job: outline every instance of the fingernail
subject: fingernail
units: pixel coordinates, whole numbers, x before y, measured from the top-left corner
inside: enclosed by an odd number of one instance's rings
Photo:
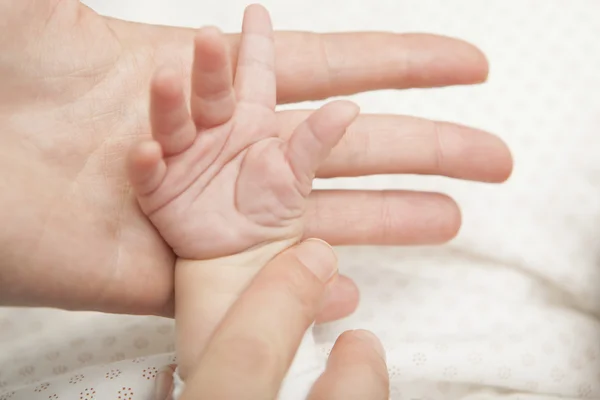
[[[369,331],[365,330],[356,330],[352,333],[360,339],[368,343],[371,347],[374,350],[386,361],[386,354],[382,344],[378,338],[374,334]]]
[[[171,394],[173,390],[173,375],[174,367],[168,366],[161,369],[157,375],[155,379],[154,394],[154,400],[167,400],[171,399]]]
[[[319,280],[325,283],[334,276],[337,270],[337,258],[334,251],[330,245],[319,239],[308,239],[299,245],[295,250],[298,258],[309,270],[315,274]]]

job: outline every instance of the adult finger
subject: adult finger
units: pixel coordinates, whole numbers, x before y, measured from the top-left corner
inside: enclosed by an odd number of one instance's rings
[[[155,380],[152,400],[173,400],[173,392],[174,382],[173,375],[175,370],[177,366],[174,364],[170,364],[161,369],[157,375]]]
[[[317,240],[308,240],[280,254],[261,270],[249,287],[234,305],[214,334],[196,368],[187,379],[186,388],[181,400],[229,398],[243,400],[267,399],[275,397],[305,333],[321,308],[327,282],[336,274],[337,262],[333,250],[324,242]]]
[[[360,115],[349,127],[344,136],[318,171],[318,178],[345,177],[388,174],[417,174],[446,176],[461,179],[488,182],[503,182],[511,175],[513,163],[512,157],[507,145],[495,135],[476,129],[456,124],[405,116],[385,115]],[[278,116],[282,129],[282,137],[287,138],[297,126],[302,123],[311,112],[310,110],[278,112]]]
[[[274,32],[278,104],[323,99],[330,97],[383,89],[393,89],[435,87],[481,83],[487,79],[489,66],[486,58],[478,48],[464,41],[448,37],[428,34],[406,34],[375,32],[326,33],[278,31]],[[186,43],[191,43],[196,31],[192,29],[168,27],[151,27],[143,38],[151,46],[160,50],[153,54],[152,62],[161,65],[176,57],[182,60],[183,65],[191,64],[191,54]],[[230,46],[232,65],[236,66],[241,34],[231,34],[226,36]],[[115,30],[130,29],[131,24],[108,18]],[[189,77],[189,69],[183,75]]]
[[[393,245],[436,244],[443,243],[455,237],[461,225],[461,215],[457,204],[450,198],[442,194],[406,191],[318,190],[310,194],[307,212],[305,233],[306,237],[318,237],[334,245]]]
[[[387,400],[389,396],[389,378],[385,360],[385,355],[382,345],[371,332],[359,330],[346,332],[339,337],[331,352],[325,371],[315,384],[307,400]]]
[[[346,317],[356,310],[358,305],[359,295],[358,289],[356,285],[350,278],[340,275],[336,275],[327,285],[326,293],[324,297],[322,309],[316,317],[316,323],[324,323],[337,320]],[[173,373],[177,365],[171,364],[159,371],[155,380],[154,399],[159,400],[172,400],[173,382]]]
[[[426,34],[402,34],[371,32],[339,33],[320,34],[305,32],[275,32],[277,90],[278,103],[283,103],[322,99],[334,96],[345,95],[372,90],[432,87],[478,83],[486,80],[488,72],[488,63],[481,51],[469,43],[448,37]],[[229,36],[233,58],[238,53],[239,35]]]
[[[352,279],[341,275],[336,275],[328,284],[327,289],[322,308],[316,318],[316,323],[326,323],[344,318],[352,314],[356,309],[359,303],[359,291],[357,286]]]

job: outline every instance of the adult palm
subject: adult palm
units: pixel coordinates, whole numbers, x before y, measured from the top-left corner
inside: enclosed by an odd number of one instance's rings
[[[174,256],[138,208],[125,176],[124,159],[128,147],[140,135],[149,134],[148,85],[153,71],[168,60],[181,66],[182,77],[189,78],[194,30],[138,24],[102,17],[76,0],[5,0],[0,3],[0,125],[0,214],[4,225],[0,233],[0,302],[4,304],[35,305],[114,312],[171,315]],[[397,35],[380,33],[318,34],[286,32],[276,34],[278,102],[316,99],[374,89],[436,86],[484,81],[488,65],[479,51],[461,41],[428,35]],[[467,128],[404,117],[360,116],[317,175],[324,177],[388,173],[425,173],[488,181],[503,181],[511,171],[511,157],[503,143],[491,135]],[[321,237],[334,244],[401,244],[445,241],[453,236],[460,224],[458,207],[450,199],[436,194],[396,192],[316,192],[310,198],[307,235]],[[346,293],[328,319],[348,312],[353,295],[350,283],[340,281]],[[307,113],[278,113],[283,129],[290,132]],[[229,36],[233,55],[238,44],[238,35]],[[402,140],[402,146],[392,147],[392,143]]]

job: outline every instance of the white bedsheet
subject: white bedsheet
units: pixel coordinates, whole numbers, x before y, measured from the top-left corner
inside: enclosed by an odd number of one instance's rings
[[[338,333],[348,328],[368,328],[382,337],[388,353],[393,399],[519,399],[600,398],[600,147],[600,1],[508,0],[499,1],[457,0],[374,0],[273,0],[262,2],[270,9],[277,29],[423,31],[457,36],[481,46],[491,61],[490,81],[483,86],[428,90],[390,91],[353,96],[365,112],[402,113],[469,124],[500,134],[514,150],[516,172],[506,186],[483,185],[429,177],[377,177],[319,182],[320,187],[412,188],[442,191],[455,197],[462,206],[464,227],[457,239],[447,246],[435,248],[340,248],[342,271],[358,280],[363,295],[360,309],[352,318],[317,329],[317,338],[325,354]],[[165,319],[40,310],[0,309],[0,399],[74,399],[81,398],[112,399],[105,392],[130,389],[132,399],[146,398],[157,367],[172,361],[173,324]],[[227,31],[238,31],[245,1],[233,0],[218,3],[195,0],[89,0],[85,2],[105,14],[142,21],[193,26],[215,24]]]

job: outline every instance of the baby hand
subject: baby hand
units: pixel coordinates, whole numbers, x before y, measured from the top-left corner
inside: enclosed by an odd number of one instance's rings
[[[314,112],[290,134],[280,129],[275,111],[276,99],[275,54],[272,28],[268,12],[260,6],[250,6],[246,12],[235,74],[231,69],[232,64],[224,36],[215,28],[201,29],[195,40],[189,111],[186,105],[183,85],[176,71],[166,68],[157,72],[152,82],[151,93],[152,138],[135,145],[129,154],[128,165],[129,177],[142,209],[177,255],[184,259],[202,260],[234,255],[267,243],[299,240],[303,233],[303,217],[315,172],[358,114],[358,106],[346,101],[334,101]]]

